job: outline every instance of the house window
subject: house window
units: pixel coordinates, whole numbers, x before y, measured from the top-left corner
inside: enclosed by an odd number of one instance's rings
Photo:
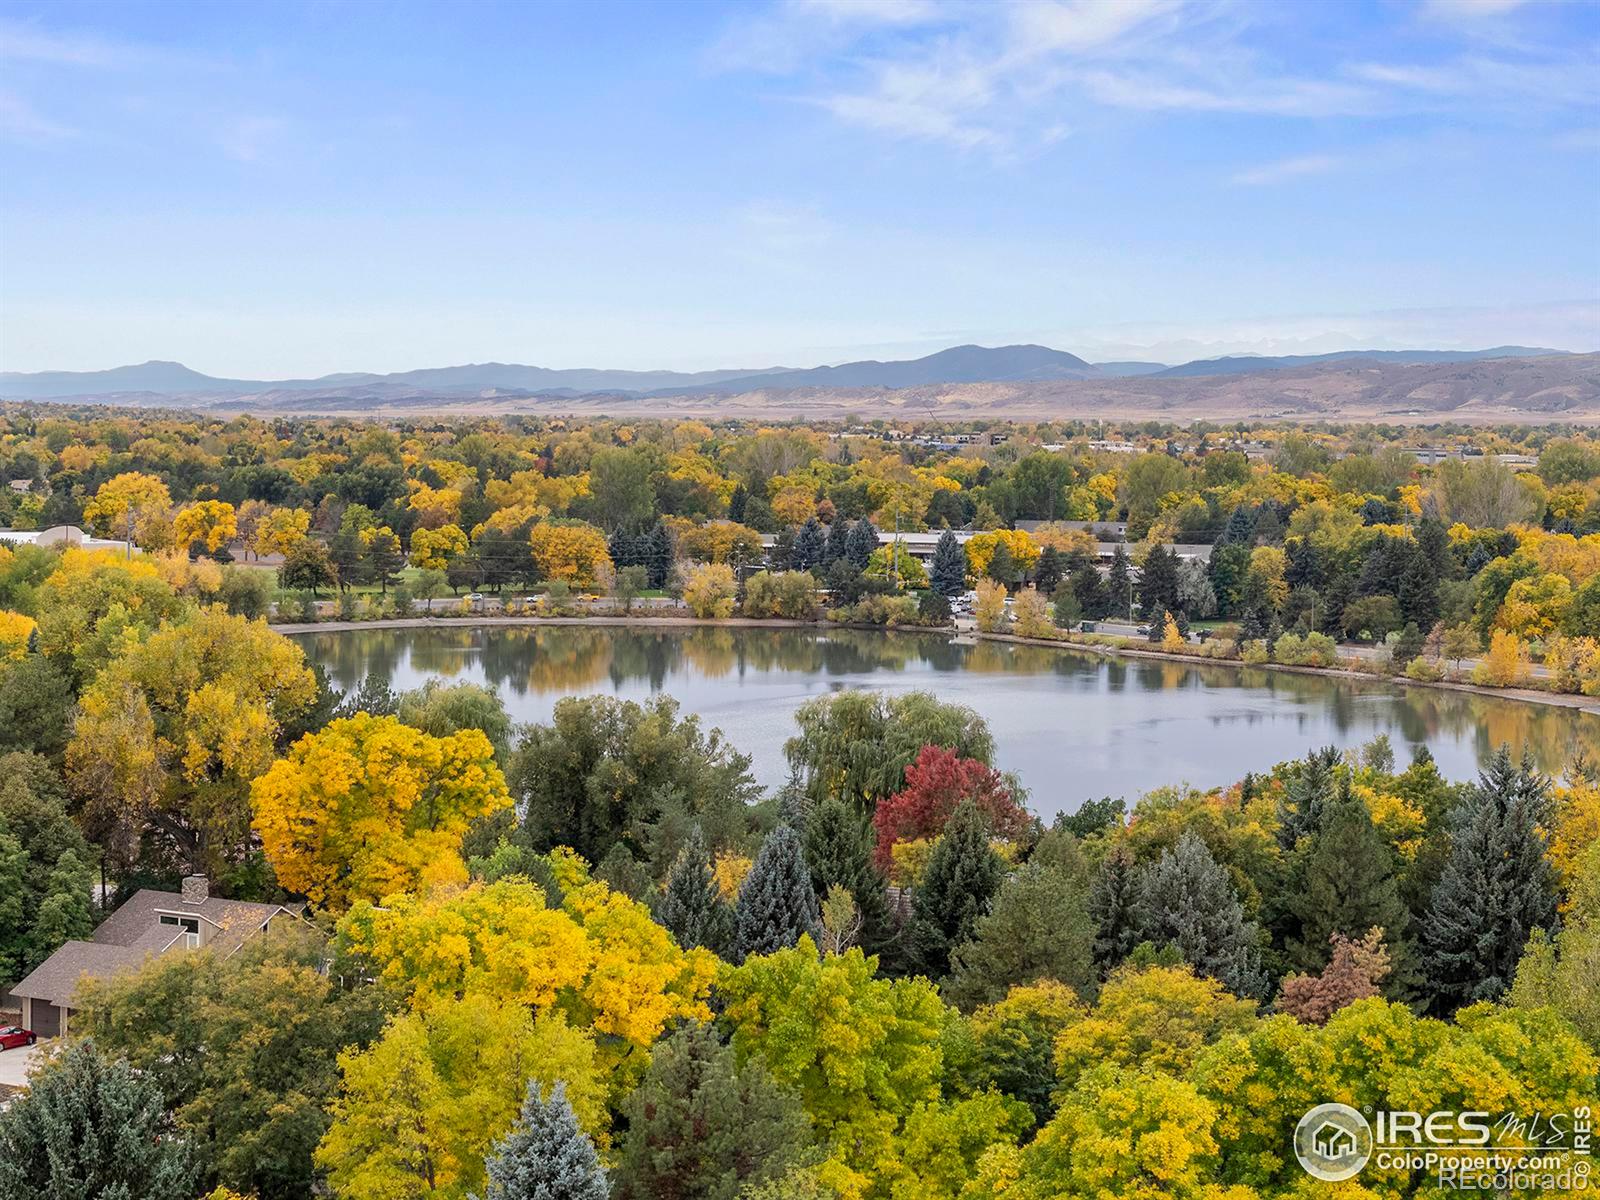
[[[159,922],[165,926],[173,926],[183,929],[186,947],[197,948],[200,944],[199,922],[197,918],[162,915]]]

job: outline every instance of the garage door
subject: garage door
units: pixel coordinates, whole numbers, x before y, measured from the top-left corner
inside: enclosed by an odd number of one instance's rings
[[[61,1031],[61,1009],[55,1005],[36,999],[31,1004],[31,1019],[32,1023],[29,1027],[40,1037],[52,1037],[59,1036]]]

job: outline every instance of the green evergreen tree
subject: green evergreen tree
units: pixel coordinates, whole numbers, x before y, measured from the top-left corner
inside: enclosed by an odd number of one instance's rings
[[[795,535],[790,558],[790,569],[797,570],[819,572],[823,569],[827,540],[827,535],[820,521],[813,515],[803,524]]]
[[[1159,949],[1172,946],[1198,973],[1214,977],[1238,997],[1261,997],[1267,982],[1260,965],[1258,928],[1244,917],[1243,909],[1224,868],[1217,863],[1203,841],[1193,831],[1185,831],[1174,848],[1164,851],[1159,860],[1143,873],[1137,910],[1138,937]]]
[[[485,1162],[488,1183],[484,1200],[608,1200],[608,1182],[592,1141],[582,1132],[565,1094],[565,1085],[557,1081],[547,1101],[542,1098],[539,1081],[531,1079],[518,1121]]]
[[[897,931],[888,907],[885,879],[873,861],[874,837],[870,815],[857,805],[838,797],[828,797],[810,813],[804,824],[803,845],[805,858],[819,903],[834,884],[851,893],[861,918],[860,944],[869,953],[883,954]]]
[[[779,825],[767,836],[739,892],[735,908],[734,959],[741,962],[750,955],[768,954],[794,945],[804,935],[819,937],[820,919],[819,907],[798,835],[787,825]]]
[[[90,1041],[69,1043],[58,1059],[34,1079],[31,1089],[0,1114],[0,1200],[192,1200],[196,1176],[187,1144],[176,1132],[157,1086],[136,1074],[125,1061],[107,1062]]]
[[[697,823],[668,876],[665,890],[657,907],[657,920],[672,933],[680,945],[686,948],[704,947],[720,955],[728,954],[732,935],[732,912],[724,901],[716,884],[700,828]]]
[[[1009,587],[1017,581],[1018,571],[1015,559],[1008,545],[1004,542],[998,542],[994,547],[986,572],[987,577]]]
[[[1402,619],[1415,625],[1424,632],[1430,630],[1438,620],[1440,608],[1437,569],[1422,549],[1418,547],[1412,550],[1408,563],[1399,579],[1396,594]]]
[[[1141,572],[1138,589],[1140,606],[1143,618],[1154,625],[1168,611],[1175,613],[1180,610],[1179,581],[1176,553],[1158,544],[1150,549]]]
[[[1088,895],[1088,911],[1095,928],[1093,958],[1103,974],[1107,974],[1133,951],[1140,939],[1137,905],[1140,892],[1140,873],[1131,854],[1125,847],[1116,846],[1106,854]]]
[[[1393,998],[1403,998],[1418,982],[1409,943],[1409,913],[1401,897],[1395,872],[1395,856],[1373,824],[1365,802],[1353,795],[1347,775],[1333,800],[1328,803],[1296,889],[1287,904],[1299,923],[1299,935],[1287,946],[1292,965],[1309,975],[1322,971],[1332,956],[1331,936],[1339,933],[1357,941],[1374,927],[1383,929],[1392,967],[1383,988]]]
[[[1279,844],[1285,851],[1292,850],[1301,838],[1314,836],[1321,826],[1322,811],[1335,790],[1335,776],[1341,760],[1337,747],[1330,746],[1312,753],[1299,763],[1295,775],[1287,784],[1278,806],[1279,829],[1278,836]]]
[[[674,558],[674,547],[671,535],[663,522],[658,520],[648,536],[648,546],[643,564],[649,571],[650,588],[661,588],[665,586],[671,574]]]
[[[1053,596],[1063,577],[1063,568],[1061,556],[1054,547],[1048,546],[1043,549],[1035,569],[1034,582],[1041,595]]]
[[[871,556],[879,547],[879,533],[870,520],[863,518],[851,527],[845,547],[845,555],[858,570],[865,571],[870,563]]]
[[[1451,849],[1422,928],[1426,975],[1436,1011],[1449,1012],[1461,1004],[1498,999],[1512,983],[1520,955],[1534,929],[1554,930],[1557,926],[1557,894],[1543,829],[1549,818],[1548,783],[1525,757],[1520,766],[1513,762],[1508,747],[1501,747],[1456,809],[1451,822]]]
[[[966,557],[961,544],[954,533],[947,529],[941,536],[936,546],[930,572],[930,582],[932,589],[947,597],[953,597],[966,591]]]
[[[1086,563],[1073,572],[1071,579],[1072,590],[1076,596],[1083,616],[1092,620],[1099,620],[1106,616],[1108,609],[1107,587],[1095,563]]]
[[[951,955],[952,974],[944,989],[950,1001],[967,1010],[1000,1000],[1014,986],[1050,979],[1070,985],[1087,997],[1097,983],[1094,962],[1095,927],[1087,908],[1088,866],[1074,846],[1075,865],[1033,859],[1000,886],[989,912],[976,920],[972,938],[958,946]]]
[[[1123,546],[1119,543],[1115,548],[1106,581],[1104,613],[1121,618],[1128,618],[1132,595],[1131,584],[1132,579],[1130,561]]]
[[[594,877],[614,890],[642,903],[648,903],[656,892],[655,881],[646,865],[640,862],[626,844],[619,840],[613,844],[595,868]]]
[[[809,1122],[796,1094],[776,1083],[756,1056],[740,1066],[732,1049],[722,1043],[709,1025],[688,1025],[656,1045],[645,1077],[622,1105],[627,1125],[614,1174],[614,1200],[737,1200],[746,1187],[781,1178],[804,1153],[810,1139]]]
[[[969,800],[960,802],[947,824],[912,895],[912,913],[905,932],[908,953],[913,966],[934,980],[949,974],[951,952],[972,938],[978,921],[986,914],[1004,876],[1004,865],[989,843],[989,824],[981,811]]]

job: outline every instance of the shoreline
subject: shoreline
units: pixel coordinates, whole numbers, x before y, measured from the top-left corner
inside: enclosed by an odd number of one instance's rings
[[[1399,686],[1453,691],[1576,710],[1600,717],[1600,698],[1529,688],[1496,688],[1449,680],[1428,681],[1356,671],[1340,667],[1318,667],[1271,663],[1251,664],[1239,660],[1025,637],[1018,635],[917,626],[885,626],[778,618],[713,618],[646,616],[511,617],[486,615],[470,617],[413,617],[366,621],[289,622],[268,624],[274,632],[287,636],[385,629],[572,626],[671,628],[678,627],[782,629],[844,629],[889,633],[942,634],[951,639],[966,638],[1060,650],[1082,654],[1278,672]]]

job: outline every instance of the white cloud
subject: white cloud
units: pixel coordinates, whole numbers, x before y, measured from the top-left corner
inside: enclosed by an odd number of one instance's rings
[[[1275,184],[1309,176],[1328,174],[1343,168],[1346,160],[1330,155],[1313,154],[1285,158],[1238,172],[1232,178],[1233,183],[1246,186],[1259,186]]]
[[[221,131],[218,140],[222,150],[228,157],[243,163],[255,163],[282,141],[288,130],[288,123],[281,118],[270,116],[246,116],[234,120]]]
[[[1526,6],[1530,0],[1426,0],[1421,9],[1425,15],[1435,18],[1449,20],[1478,20],[1500,17]]]
[[[78,131],[42,116],[24,98],[0,91],[0,135],[14,140],[30,142],[54,141],[75,136]]]
[[[848,123],[900,137],[935,140],[1008,158],[1075,124],[1073,109],[1085,105],[1145,112],[1229,113],[1314,119],[1444,113],[1493,108],[1517,116],[1529,101],[1551,106],[1591,107],[1600,101],[1600,84],[1585,53],[1565,46],[1507,48],[1447,60],[1333,63],[1313,71],[1287,72],[1252,39],[1264,26],[1250,10],[1223,0],[1007,0],[934,6],[914,0],[876,6],[840,0],[784,0],[776,6],[731,27],[714,54],[721,67],[805,76],[810,82],[805,98]],[[1462,0],[1468,10],[1487,17],[1511,11],[1513,0]]]

